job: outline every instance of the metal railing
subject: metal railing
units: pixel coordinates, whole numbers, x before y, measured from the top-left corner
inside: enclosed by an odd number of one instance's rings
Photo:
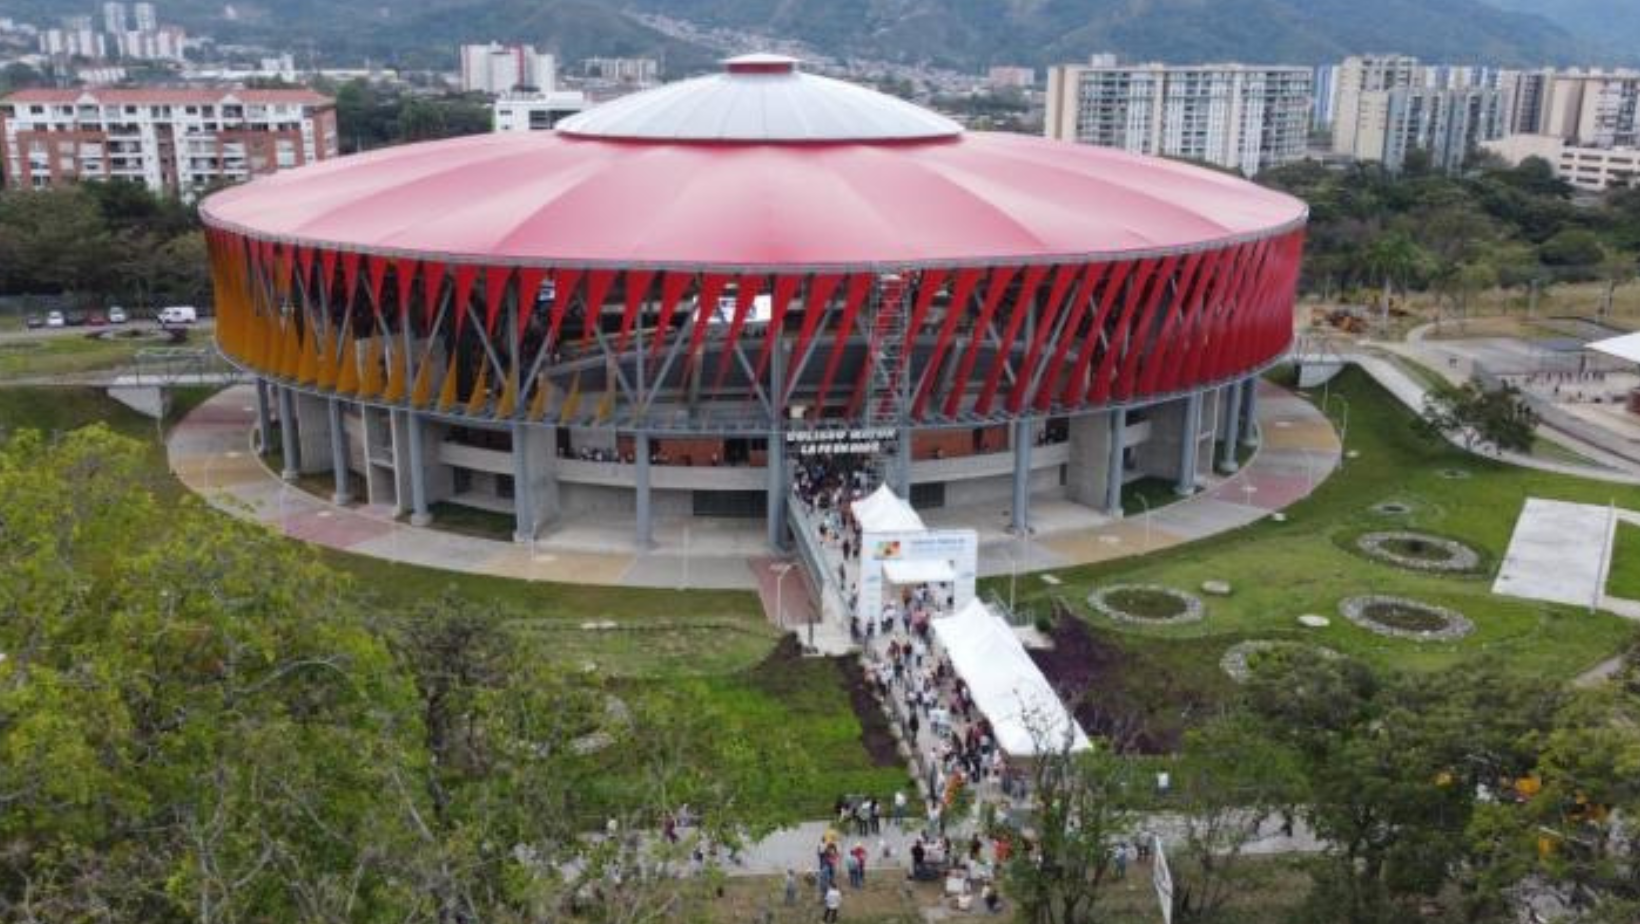
[[[834,606],[837,614],[846,619],[849,610],[843,590],[829,567],[823,550],[820,546],[817,525],[809,514],[804,503],[795,491],[789,491],[787,498],[787,514],[797,556],[806,577],[805,581],[821,618],[825,617],[828,603]]]

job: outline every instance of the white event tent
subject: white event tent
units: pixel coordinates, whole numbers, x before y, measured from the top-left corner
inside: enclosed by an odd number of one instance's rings
[[[1056,751],[1070,735],[1071,749],[1078,751],[1090,748],[1089,740],[1009,626],[976,598],[952,616],[935,619],[931,624],[941,649],[946,653],[957,676],[965,682],[975,706],[987,718],[1002,752],[1017,759],[1037,756],[1039,744]]]
[[[900,498],[886,486],[882,484],[874,493],[853,502],[851,510],[863,533],[920,532],[927,530],[924,523],[909,503]]]

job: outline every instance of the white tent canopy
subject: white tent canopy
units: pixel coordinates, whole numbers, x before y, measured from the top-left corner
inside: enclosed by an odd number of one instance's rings
[[[956,580],[956,574],[949,562],[937,560],[888,560],[883,562],[882,568],[884,576],[891,582],[900,586],[933,583],[948,583]]]
[[[993,614],[985,604],[975,599],[954,616],[934,619],[931,627],[957,674],[967,685],[973,702],[989,722],[1002,751],[1012,757],[1036,756],[1039,742],[1050,750],[1058,750],[1069,735],[1073,750],[1083,750],[1091,746],[1085,734],[1007,624]]]
[[[921,532],[927,528],[910,504],[897,496],[884,484],[870,495],[853,502],[851,509],[863,532]]]
[[[1633,333],[1594,342],[1588,344],[1586,348],[1634,363],[1640,363],[1640,333]]]

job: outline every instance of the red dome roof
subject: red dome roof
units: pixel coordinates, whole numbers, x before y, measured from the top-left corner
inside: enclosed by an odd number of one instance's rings
[[[736,268],[982,263],[1131,255],[1191,249],[1274,234],[1304,221],[1303,203],[1234,177],[1164,160],[1013,134],[973,133],[924,142],[775,144],[605,140],[539,132],[475,136],[392,148],[279,173],[215,194],[201,208],[208,223],[263,238],[386,254],[413,254],[476,262]]]

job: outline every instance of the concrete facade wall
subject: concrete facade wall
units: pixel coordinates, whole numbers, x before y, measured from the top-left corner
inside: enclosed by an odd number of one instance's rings
[[[303,475],[332,471],[332,444],[328,418],[329,399],[303,393],[294,393],[296,409],[298,439],[300,447],[300,471]]]

